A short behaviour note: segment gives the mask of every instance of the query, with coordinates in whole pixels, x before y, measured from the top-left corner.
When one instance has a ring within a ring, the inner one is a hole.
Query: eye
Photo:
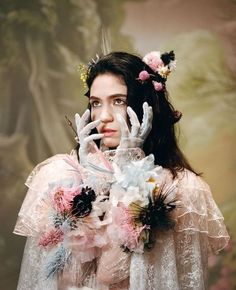
[[[96,107],[100,107],[101,105],[101,104],[98,100],[94,100],[90,102],[91,107],[94,107],[92,108]]]
[[[126,103],[127,105],[126,100],[118,98],[114,100],[114,105],[126,105]]]

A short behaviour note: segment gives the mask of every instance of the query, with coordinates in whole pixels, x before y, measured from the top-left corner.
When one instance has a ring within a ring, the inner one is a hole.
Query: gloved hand
[[[99,124],[102,121],[98,120],[89,123],[90,115],[90,111],[88,108],[81,117],[77,112],[75,115],[75,120],[77,132],[77,140],[80,145],[79,150],[79,156],[80,164],[84,166],[86,166],[87,162],[87,156],[96,145],[93,141],[99,139],[103,137],[103,134],[95,134],[89,135],[92,129],[96,128]]]
[[[120,124],[121,130],[121,136],[120,143],[117,149],[135,148],[137,147],[142,148],[143,144],[146,139],[152,128],[153,111],[151,106],[147,106],[149,105],[146,101],[143,105],[143,117],[141,126],[140,123],[136,114],[132,109],[131,107],[127,107],[127,113],[130,119],[131,126],[130,130],[126,122],[122,116],[121,115],[117,115],[117,120]]]

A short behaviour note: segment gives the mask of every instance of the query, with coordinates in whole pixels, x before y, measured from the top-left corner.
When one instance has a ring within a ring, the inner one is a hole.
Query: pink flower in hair
[[[144,70],[140,72],[139,75],[139,80],[144,81],[148,80],[150,78],[150,74],[145,70]]]
[[[154,51],[152,52],[151,52],[147,54],[143,57],[143,62],[145,62],[154,72],[158,72],[159,68],[164,66],[164,64],[162,60],[161,59],[160,52],[158,51]]]
[[[154,81],[152,82],[155,90],[157,91],[161,91],[163,88],[163,84],[160,82]]]

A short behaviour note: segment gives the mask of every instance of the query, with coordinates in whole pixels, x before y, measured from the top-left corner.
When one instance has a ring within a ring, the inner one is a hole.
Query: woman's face
[[[90,97],[89,99],[91,107],[91,116],[92,122],[100,118],[101,122],[97,128],[98,132],[104,134],[102,141],[105,146],[111,148],[115,148],[119,145],[121,133],[119,124],[117,120],[117,114],[119,114],[127,121],[127,87],[122,78],[118,76],[113,74],[106,73],[97,76],[94,80],[90,89]]]

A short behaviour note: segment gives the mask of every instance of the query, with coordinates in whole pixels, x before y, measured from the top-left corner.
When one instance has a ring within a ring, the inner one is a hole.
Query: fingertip
[[[74,119],[75,119],[75,123],[78,124],[79,124],[79,123],[81,119],[80,115],[77,113],[76,112]]]
[[[95,134],[93,140],[95,140],[102,139],[104,136],[104,134],[100,133],[102,134]]]
[[[88,109],[87,108],[84,114],[84,115],[87,119],[90,115],[90,110]]]
[[[132,115],[132,111],[133,111],[131,107],[127,107],[127,113],[130,117]]]
[[[101,119],[98,119],[94,121],[97,125],[98,124],[101,123]]]
[[[133,110],[129,105],[127,108],[127,112],[130,117],[132,115],[134,111]]]

